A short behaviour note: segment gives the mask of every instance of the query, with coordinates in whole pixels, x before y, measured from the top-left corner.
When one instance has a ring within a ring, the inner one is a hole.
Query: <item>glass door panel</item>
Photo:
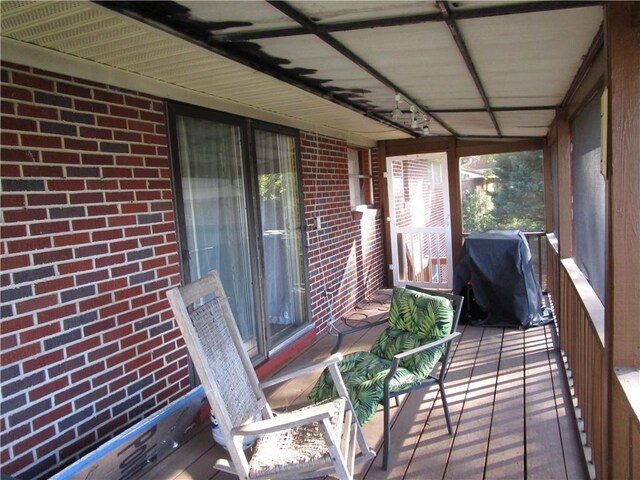
[[[389,181],[389,195],[391,226],[393,266],[394,285],[398,286],[409,283],[429,288],[446,289],[451,288],[451,241],[446,154],[413,155],[387,158],[387,169]]]
[[[241,130],[239,126],[183,116],[176,116],[176,131],[181,179],[181,200],[183,205],[184,221],[181,243],[185,265],[186,282],[192,282],[200,278],[213,268],[218,271],[245,345],[250,355],[258,354],[259,342],[256,327],[247,213]]]
[[[298,178],[296,168],[296,146],[294,137],[265,130],[255,130],[255,139],[260,208],[264,261],[264,289],[268,342],[269,346],[275,346],[308,321],[306,308],[305,277],[303,269],[303,255],[299,201]]]

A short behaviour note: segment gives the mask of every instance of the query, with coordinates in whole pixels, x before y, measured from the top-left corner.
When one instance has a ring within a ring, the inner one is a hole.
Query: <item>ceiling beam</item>
[[[502,133],[494,113],[492,110],[489,100],[476,68],[471,58],[470,54],[455,20],[451,16],[450,8],[447,1],[437,0],[436,3],[446,23],[471,76],[484,103],[486,112],[488,113],[499,137],[501,137]]]
[[[432,114],[429,108],[422,105],[414,99],[405,91],[398,86],[337,40],[328,33],[321,30],[317,24],[307,17],[295,9],[286,2],[278,0],[266,0],[269,4],[301,25],[309,33],[313,34],[337,51],[377,80],[395,92],[399,93],[409,101],[426,113],[450,133],[455,136],[459,135],[454,129],[436,115]]]
[[[596,57],[604,45],[604,27],[602,23],[599,29],[593,39],[589,49],[583,57],[583,61],[576,74],[565,96],[560,105],[562,107],[568,106],[572,99],[588,72]]]
[[[541,106],[526,106],[504,107],[492,107],[492,112],[507,112],[542,111],[555,110],[559,107],[556,105],[545,105]],[[452,108],[448,109],[440,108],[434,108],[429,112],[441,114],[444,113],[482,113],[486,112],[486,108]],[[393,112],[387,109],[374,109],[373,112],[383,114],[388,114]],[[403,113],[407,113],[405,110]]]
[[[531,2],[509,5],[502,5],[485,8],[472,8],[464,10],[450,12],[451,18],[455,20],[460,20],[529,13],[589,7],[603,5],[604,1],[577,1]],[[318,31],[328,33],[387,27],[419,24],[424,23],[445,21],[441,12],[416,15],[412,15],[337,23],[315,23]],[[217,34],[216,38],[221,41],[237,41],[284,37],[309,34],[307,28],[293,27],[285,28],[261,31],[227,33],[229,34]]]
[[[416,132],[381,115],[335,94],[328,90],[306,81],[302,77],[291,74],[285,69],[266,63],[242,50],[237,48],[231,43],[218,41],[207,28],[196,24],[185,23],[183,19],[165,15],[163,11],[157,7],[156,2],[121,1],[105,0],[91,0],[95,3],[129,17],[165,31],[217,54],[281,81],[327,100],[335,104],[356,112],[383,124],[406,133],[414,137],[419,136]]]

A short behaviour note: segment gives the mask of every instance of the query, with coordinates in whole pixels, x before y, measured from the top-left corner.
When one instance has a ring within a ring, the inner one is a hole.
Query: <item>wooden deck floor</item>
[[[399,407],[393,408],[391,453],[389,471],[383,471],[381,454],[372,462],[358,467],[357,479],[558,479],[577,480],[589,478],[581,460],[580,441],[572,419],[570,398],[565,386],[562,361],[556,345],[553,325],[523,331],[466,326],[459,327],[463,334],[455,349],[446,384],[454,431],[452,437],[448,434],[440,398],[434,389],[411,393],[404,398]],[[164,460],[138,480],[221,480],[234,477],[213,470],[212,466],[223,451],[212,442],[209,428],[203,426],[191,438]],[[317,375],[313,374],[288,382],[266,393],[272,406],[286,406],[303,402]],[[389,294],[383,290],[345,318],[352,327],[361,322],[374,320],[386,311]],[[296,365],[326,357],[336,338],[326,333],[320,340],[295,360]],[[353,335],[343,346],[342,353],[368,349],[381,330],[372,329],[366,333]],[[380,450],[382,439],[382,410],[363,428],[369,444]]]

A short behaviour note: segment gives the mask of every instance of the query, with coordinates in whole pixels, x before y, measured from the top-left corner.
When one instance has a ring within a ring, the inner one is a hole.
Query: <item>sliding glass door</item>
[[[294,137],[264,130],[256,130],[254,134],[259,192],[259,205],[261,221],[266,303],[266,312],[268,327],[269,345],[276,345],[306,322],[305,295],[305,284],[303,268],[301,224],[300,219],[298,180],[296,170],[296,150]]]
[[[262,124],[255,125],[245,119],[180,105],[172,105],[169,109],[177,219],[184,283],[194,282],[212,269],[218,270],[246,348],[253,358],[263,358],[309,323],[304,265],[296,136]]]
[[[252,284],[252,263],[250,259],[250,251],[241,134],[240,126],[177,115],[175,121],[179,156],[183,233],[180,240],[186,282],[196,281],[212,269],[218,270],[241,334],[249,352],[257,353],[259,340],[256,332],[254,302],[246,299],[253,299]]]

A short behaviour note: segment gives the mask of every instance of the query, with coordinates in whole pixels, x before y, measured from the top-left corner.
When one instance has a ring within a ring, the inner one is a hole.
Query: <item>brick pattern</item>
[[[431,167],[431,163],[421,159],[397,161],[392,164],[394,178],[402,178],[404,186],[401,190],[394,192],[395,196],[394,200],[397,225],[403,227],[409,227],[416,224],[426,226],[441,226],[445,224],[443,188],[441,184],[437,184]],[[426,207],[419,213],[409,207],[407,203],[411,199],[418,199]]]
[[[2,472],[26,478],[41,478],[67,464],[106,439],[186,392],[189,387],[186,350],[177,332],[163,291],[180,282],[163,103],[161,99],[13,64],[2,63],[1,264],[1,385],[0,447]]]
[[[332,319],[339,319],[358,302],[383,286],[384,278],[384,259],[382,221],[378,175],[379,168],[375,149],[372,153],[375,209],[359,214],[351,212],[348,172],[347,145],[344,141],[308,132],[301,132],[300,136],[305,214],[305,222],[309,226],[308,243],[310,290],[312,315],[319,331],[324,330]],[[314,228],[314,220],[320,216],[322,225],[320,229]]]
[[[0,166],[2,214],[0,250],[1,346],[0,460],[3,473],[38,479],[62,468],[140,419],[185,393],[189,386],[186,352],[163,292],[180,281],[163,104],[161,99],[14,64],[2,63],[2,162]],[[323,228],[309,231],[309,265],[313,319],[321,330],[383,284],[382,220],[378,209],[355,215],[350,210],[346,142],[301,132],[304,204],[307,224],[320,215]],[[376,158],[373,154],[375,203],[380,205]]]

